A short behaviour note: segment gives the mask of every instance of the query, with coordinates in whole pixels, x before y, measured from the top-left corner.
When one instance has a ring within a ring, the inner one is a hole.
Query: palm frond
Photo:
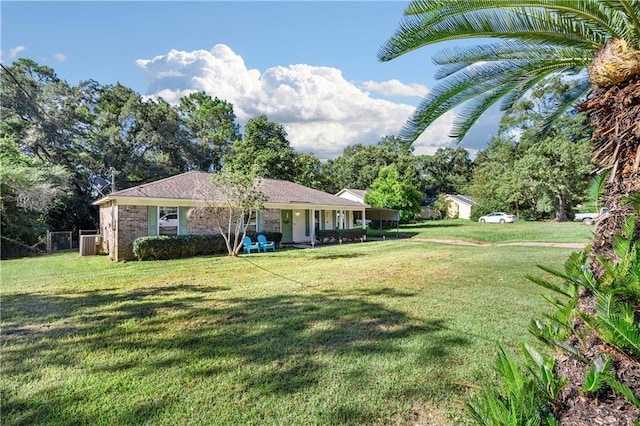
[[[633,209],[637,215],[640,215],[640,191],[636,191],[632,192],[628,195],[621,198],[621,202],[625,205]]]
[[[571,292],[569,288],[566,285],[562,286],[558,285],[540,277],[534,276],[526,273],[525,278],[531,281],[540,286],[553,291],[569,298],[574,297],[575,292]]]
[[[622,26],[626,29],[623,31],[624,37],[621,38],[633,43],[632,44],[636,49],[640,48],[640,20],[640,3],[633,0],[601,0],[600,3],[607,8],[609,12],[614,11],[618,12],[614,19],[619,22],[618,25]],[[614,17],[613,12],[610,16]]]
[[[401,136],[413,142],[428,126],[445,113],[459,105],[469,102],[461,111],[456,118],[453,131],[450,136],[461,140],[468,130],[489,107],[514,89],[529,85],[528,80],[540,81],[541,78],[557,72],[561,72],[574,67],[574,63],[568,63],[561,58],[557,58],[539,62],[534,61],[524,64],[520,64],[508,61],[496,62],[485,62],[481,64],[467,67],[446,79],[427,94],[421,103],[402,129]],[[557,105],[564,106],[564,102]]]
[[[602,198],[605,193],[605,186],[610,173],[610,171],[606,171],[596,175],[592,180],[588,190],[589,198],[594,201],[596,206],[596,210],[599,211],[600,209],[600,203]]]
[[[488,61],[518,61],[526,64],[535,61],[541,62],[561,58],[571,61],[577,66],[587,66],[593,56],[591,49],[571,47],[544,45],[521,41],[505,40],[498,43],[486,44],[463,48],[450,48],[442,49],[431,58],[436,65],[463,64],[470,65],[477,62]]]
[[[623,396],[637,408],[640,408],[640,401],[629,387],[625,385],[616,379],[609,379],[607,383],[613,390]]]
[[[434,62],[442,67],[435,74],[442,82],[427,95],[405,126],[402,133],[404,138],[412,142],[437,119],[447,111],[469,101],[458,116],[451,136],[460,140],[483,113],[502,97],[501,108],[509,109],[543,78],[553,73],[570,74],[586,67],[593,60],[597,48],[604,45],[612,38],[627,40],[634,48],[640,46],[640,7],[637,1],[623,0],[468,0],[462,1],[440,0],[417,0],[410,3],[405,12],[405,17],[398,29],[379,50],[378,58],[385,62],[426,45],[455,40],[478,38],[501,38],[505,42],[463,49],[446,50],[434,56]],[[545,129],[580,98],[585,96],[591,85],[585,78],[551,109],[546,116]],[[478,86],[463,88],[462,81],[466,78],[476,82],[481,73],[476,66],[487,71],[492,68],[486,64],[496,67],[510,66],[521,70],[517,72],[505,69],[493,79],[483,79]],[[448,98],[453,93],[457,96]]]
[[[612,374],[612,370],[611,357],[607,354],[602,354],[596,358],[586,374],[583,389],[586,392],[590,392],[595,393],[602,389],[603,385],[607,382],[606,378]]]
[[[633,356],[637,359],[640,359],[640,330],[634,320],[634,309],[632,305],[628,304],[618,304],[612,294],[599,294],[596,304],[597,317],[595,324],[604,340],[620,350]]]
[[[611,37],[610,32],[602,28],[601,20],[591,21],[584,19],[575,19],[573,15],[567,12],[571,9],[565,8],[564,14],[551,14],[539,7],[528,7],[521,2],[514,1],[494,2],[479,1],[469,2],[451,2],[449,7],[442,7],[442,2],[424,2],[430,6],[426,13],[414,13],[405,18],[396,32],[379,50],[378,59],[386,61],[426,45],[449,40],[476,38],[498,38],[527,41],[558,46],[580,46],[594,48],[603,44]],[[552,2],[530,2],[548,5]]]

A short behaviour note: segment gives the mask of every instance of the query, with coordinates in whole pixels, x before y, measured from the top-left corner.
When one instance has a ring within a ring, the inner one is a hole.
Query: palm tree
[[[470,47],[445,49],[432,58],[439,67],[435,77],[442,81],[427,94],[402,131],[401,137],[414,141],[429,125],[446,112],[460,106],[450,137],[460,140],[487,109],[500,100],[502,110],[508,110],[529,91],[554,76],[570,76],[576,83],[574,88],[561,99],[557,100],[546,113],[546,127],[556,118],[581,101],[577,108],[586,112],[594,126],[593,145],[594,160],[602,171],[609,170],[608,199],[609,213],[598,222],[593,243],[594,252],[615,257],[612,245],[614,234],[631,211],[619,202],[620,197],[640,189],[640,0],[415,0],[405,9],[405,18],[394,35],[380,48],[378,59],[388,61],[426,45],[449,41],[475,38],[498,40]]]

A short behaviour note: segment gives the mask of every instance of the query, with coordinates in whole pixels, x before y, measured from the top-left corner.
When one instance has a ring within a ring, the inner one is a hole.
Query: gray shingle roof
[[[461,203],[472,206],[478,204],[476,201],[469,197],[464,195],[456,194],[447,194],[447,196]]]
[[[352,189],[345,189],[345,191],[347,191],[363,199],[363,201],[368,190]]]
[[[204,186],[210,186],[209,174],[204,172],[188,172],[182,174],[163,179],[112,193],[94,203],[101,204],[112,199],[125,198],[143,198],[173,200],[197,200],[198,189]],[[362,204],[291,182],[273,179],[262,179],[262,190],[267,196],[267,204],[287,204],[298,205],[305,204],[325,206],[348,207],[356,207],[363,208]],[[215,194],[215,191],[208,191],[209,194]]]

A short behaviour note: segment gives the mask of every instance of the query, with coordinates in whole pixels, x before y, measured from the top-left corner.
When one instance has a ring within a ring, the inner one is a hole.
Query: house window
[[[251,214],[245,214],[244,219],[244,224],[248,227],[245,229],[249,232],[256,232],[257,230],[256,223],[257,223],[256,219],[257,213],[256,211],[252,211]]]
[[[158,207],[158,235],[178,235],[179,218],[178,211],[178,207]]]

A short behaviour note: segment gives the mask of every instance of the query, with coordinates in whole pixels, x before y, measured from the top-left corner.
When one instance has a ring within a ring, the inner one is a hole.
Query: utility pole
[[[118,173],[119,174],[114,167],[110,167],[109,170],[110,175],[111,173],[111,193],[116,192],[116,188],[115,177]]]

